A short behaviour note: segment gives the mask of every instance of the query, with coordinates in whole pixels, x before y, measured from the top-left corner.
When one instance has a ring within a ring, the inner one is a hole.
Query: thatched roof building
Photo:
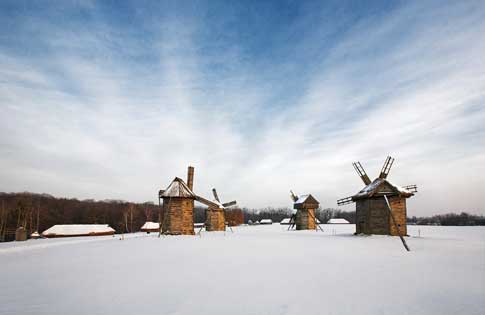
[[[148,232],[146,233],[155,232],[159,232],[160,226],[158,222],[153,222],[147,221],[141,228],[140,230],[143,232]]]

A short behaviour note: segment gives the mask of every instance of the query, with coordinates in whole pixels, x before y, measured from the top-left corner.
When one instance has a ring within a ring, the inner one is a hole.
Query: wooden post
[[[395,226],[399,236],[404,246],[407,251],[411,251],[410,250],[404,238],[401,233],[401,232],[392,212],[392,210],[389,202],[387,196],[384,195],[384,198],[386,202],[391,218]]]

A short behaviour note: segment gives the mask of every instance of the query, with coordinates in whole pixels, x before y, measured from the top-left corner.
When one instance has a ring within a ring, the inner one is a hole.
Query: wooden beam
[[[210,207],[220,208],[220,205],[213,202],[200,196],[197,195],[196,194],[195,199],[201,203],[206,205]]]
[[[398,225],[392,212],[392,210],[389,202],[387,196],[384,195],[384,198],[386,202],[390,215],[395,226],[399,236],[403,244],[403,245],[407,251],[410,251],[410,249],[407,244],[403,236],[402,235]]]

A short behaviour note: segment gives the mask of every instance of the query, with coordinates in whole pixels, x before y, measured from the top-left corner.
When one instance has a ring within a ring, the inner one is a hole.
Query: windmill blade
[[[337,200],[337,205],[340,206],[352,203],[355,202],[352,199],[352,197],[347,197],[345,198],[344,198]]]
[[[217,200],[219,203],[220,201],[220,200],[218,196],[217,192],[215,188],[212,189],[213,195],[216,201]]]
[[[298,200],[298,196],[294,194],[294,193],[291,189],[290,192],[290,196],[293,202],[296,202]]]
[[[417,193],[418,192],[417,187],[417,185],[405,185],[407,186],[403,186],[403,188],[413,193]]]
[[[224,203],[222,204],[224,208],[236,205],[237,204],[237,200],[236,202],[235,200],[230,202]]]
[[[356,162],[352,163],[353,166],[356,171],[361,179],[362,179],[365,185],[369,185],[371,182],[368,176],[365,171],[360,162]]]
[[[381,172],[379,176],[379,178],[384,179],[386,179],[388,175],[392,165],[395,159],[390,156],[388,156],[381,170]]]

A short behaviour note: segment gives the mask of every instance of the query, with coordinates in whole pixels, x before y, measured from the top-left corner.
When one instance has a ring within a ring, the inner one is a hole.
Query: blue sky
[[[421,192],[409,202],[409,215],[417,215],[464,210],[485,214],[481,196],[485,182],[485,42],[485,6],[482,1],[451,2],[433,1],[404,2],[222,1],[124,2],[118,1],[1,1],[0,7],[0,190],[45,192],[60,196],[101,199],[112,198],[138,201],[155,200],[158,189],[165,188],[174,176],[185,176],[187,164],[196,166],[195,191],[209,197],[211,187],[217,187],[224,199],[237,199],[243,207],[290,206],[289,190],[314,194],[325,207],[336,207],[336,199],[356,193],[362,186],[350,163],[359,159],[371,177],[376,177],[388,153],[397,159],[389,178],[398,184],[417,184]]]

